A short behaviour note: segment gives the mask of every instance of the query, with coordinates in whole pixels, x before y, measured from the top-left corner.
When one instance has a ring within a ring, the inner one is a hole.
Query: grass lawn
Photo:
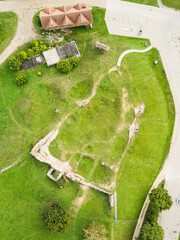
[[[162,0],[162,3],[167,6],[172,8],[179,9],[180,9],[180,1],[178,0]]]
[[[0,53],[7,47],[14,36],[15,32],[16,32],[17,24],[17,19],[18,19],[16,14],[12,12],[4,12],[0,13]]]
[[[122,1],[126,1],[140,4],[149,5],[158,7],[158,5],[157,0],[124,0]]]
[[[7,61],[0,68],[0,169],[21,159],[22,163],[0,175],[0,235],[2,239],[46,239],[79,240],[83,239],[83,229],[93,220],[105,223],[108,231],[108,239],[119,240],[131,240],[132,236],[143,202],[150,187],[162,166],[168,152],[174,123],[174,106],[168,83],[160,59],[157,65],[152,64],[158,57],[159,53],[154,49],[147,53],[141,54],[135,53],[127,55],[123,61],[121,69],[122,77],[116,72],[108,73],[109,69],[116,65],[119,55],[125,50],[131,48],[144,48],[143,40],[109,35],[104,20],[105,11],[93,7],[94,21],[94,29],[84,27],[73,29],[73,34],[69,35],[67,39],[75,39],[82,56],[81,64],[68,75],[60,74],[55,67],[48,68],[44,65],[28,70],[29,82],[20,87],[14,82],[15,73],[9,71]],[[72,217],[70,224],[64,233],[53,233],[47,230],[41,219],[42,208],[50,201],[57,200],[61,202],[73,213],[72,206],[73,201],[78,197],[82,196],[83,192],[79,185],[70,182],[65,188],[61,189],[45,175],[50,167],[33,158],[29,153],[33,146],[55,126],[67,113],[71,112],[70,116],[62,126],[57,137],[50,145],[50,152],[55,156],[65,161],[69,160],[71,166],[75,169],[79,161],[78,173],[97,184],[110,184],[114,176],[114,172],[100,165],[101,160],[115,166],[120,160],[128,141],[128,128],[134,118],[133,108],[128,109],[125,113],[122,102],[123,96],[122,89],[126,89],[128,95],[126,100],[129,105],[136,107],[142,102],[146,105],[145,112],[140,118],[140,130],[129,147],[125,156],[122,160],[119,173],[116,180],[118,197],[118,216],[119,220],[116,224],[113,219],[114,213],[110,210],[107,196],[91,189],[87,191],[86,197],[77,214]],[[95,96],[86,107],[77,108],[76,101],[90,96],[92,87],[99,82]],[[103,42],[111,47],[111,51],[103,53],[94,48],[96,41]],[[116,128],[125,124],[124,128],[118,132]],[[42,71],[42,77],[37,76],[37,71]],[[58,109],[58,114],[54,111]]]

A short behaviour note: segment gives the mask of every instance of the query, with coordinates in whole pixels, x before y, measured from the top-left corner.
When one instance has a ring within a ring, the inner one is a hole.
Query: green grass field
[[[124,0],[122,1],[126,1],[140,4],[149,5],[158,7],[158,5],[157,0]]]
[[[162,0],[162,3],[167,6],[172,8],[179,9],[180,9],[180,1],[178,0]]]
[[[1,13],[0,14],[0,53],[7,47],[14,36],[15,32],[16,32],[17,24],[17,15],[15,13],[11,12],[3,12]]]
[[[7,62],[0,67],[0,101],[1,105],[0,112],[0,169],[18,160],[22,160],[21,164],[0,175],[0,235],[3,240],[32,239],[46,239],[79,240],[83,239],[83,228],[93,220],[103,222],[108,230],[108,239],[119,240],[131,240],[132,236],[139,214],[147,193],[163,164],[168,152],[174,123],[174,106],[172,97],[159,55],[156,49],[144,54],[129,54],[123,60],[121,69],[122,77],[116,72],[108,73],[109,69],[116,65],[119,55],[125,50],[131,48],[144,49],[144,40],[109,35],[104,20],[104,10],[93,8],[94,28],[90,29],[85,27],[73,29],[73,34],[68,36],[68,39],[75,39],[82,56],[81,64],[68,75],[60,74],[55,67],[48,68],[44,65],[28,71],[30,78],[28,83],[20,87],[14,82],[15,73],[9,71]],[[55,200],[60,201],[72,212],[72,203],[78,197],[82,196],[83,192],[79,185],[71,182],[66,187],[61,189],[45,175],[50,167],[40,162],[32,157],[29,153],[34,145],[51,130],[68,112],[72,113],[60,130],[57,138],[50,144],[50,151],[53,155],[66,161],[70,160],[71,167],[75,168],[82,152],[86,153],[80,162],[77,173],[84,175],[87,179],[98,184],[109,184],[114,174],[112,170],[106,169],[98,163],[103,160],[111,164],[117,164],[121,157],[128,140],[128,127],[135,117],[131,107],[122,118],[123,109],[122,102],[124,87],[128,92],[127,102],[135,107],[143,102],[146,107],[145,112],[139,119],[141,124],[139,132],[130,145],[125,156],[122,160],[117,178],[118,208],[118,223],[113,220],[114,212],[110,210],[107,196],[94,190],[88,190],[87,195],[78,213],[72,218],[69,226],[63,234],[50,232],[46,228],[41,219],[42,208],[49,202]],[[85,108],[76,108],[75,100],[87,98],[91,93],[91,89],[96,82],[100,82],[95,96]],[[94,48],[96,41],[103,42],[111,47],[111,51],[103,53]],[[123,131],[117,132],[117,127],[123,123],[127,124]],[[42,77],[37,76],[37,71],[42,71]],[[152,64],[158,58],[160,62],[156,65]],[[54,113],[57,108],[60,113]]]

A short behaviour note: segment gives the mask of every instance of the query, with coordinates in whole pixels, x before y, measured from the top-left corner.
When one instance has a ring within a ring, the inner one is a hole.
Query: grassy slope
[[[167,6],[172,8],[179,9],[180,9],[180,1],[178,0],[162,0],[162,3]]]
[[[157,0],[122,0],[125,1],[131,2],[135,3],[149,5],[158,7],[158,5]]]
[[[1,13],[0,14],[0,53],[7,47],[14,36],[17,26],[17,15],[15,13],[11,12],[3,12]]]
[[[143,201],[150,186],[164,160],[169,147],[168,137],[171,135],[174,115],[167,122],[167,117],[171,115],[168,103],[172,103],[172,115],[174,110],[172,100],[165,76],[162,72],[162,64],[155,66],[151,63],[157,58],[157,51],[153,50],[147,54],[137,54],[127,56],[123,63],[123,75],[121,79],[116,73],[111,73],[109,77],[117,89],[113,89],[113,94],[119,92],[122,87],[127,87],[129,94],[129,101],[136,105],[139,101],[138,92],[146,103],[146,111],[141,125],[139,134],[124,160],[119,178],[118,194],[119,206],[119,217],[125,221],[114,223],[106,196],[90,189],[87,198],[76,218],[72,220],[70,225],[64,234],[52,233],[47,230],[41,220],[42,207],[48,202],[54,199],[61,201],[69,208],[72,202],[81,192],[78,185],[71,183],[64,189],[60,189],[46,177],[46,173],[49,168],[31,157],[29,153],[33,145],[52,129],[57,122],[68,112],[75,108],[73,89],[67,97],[66,92],[67,83],[73,87],[79,82],[92,78],[96,81],[98,77],[105,73],[116,64],[119,54],[129,48],[143,48],[141,40],[107,35],[104,23],[98,21],[103,18],[103,13],[98,11],[99,17],[95,17],[95,26],[93,30],[81,29],[74,29],[74,34],[69,36],[76,39],[83,58],[80,66],[68,75],[59,74],[54,67],[49,69],[44,66],[37,68],[44,73],[41,78],[36,76],[37,69],[30,70],[31,80],[25,85],[19,88],[14,82],[14,73],[9,72],[6,63],[0,68],[0,100],[1,104],[0,117],[0,144],[1,148],[0,155],[0,168],[4,167],[15,161],[22,159],[23,161],[20,165],[0,175],[0,186],[1,192],[0,207],[0,236],[4,239],[47,239],[78,240],[82,239],[82,230],[91,220],[103,221],[109,230],[113,227],[115,239],[127,240],[131,238]],[[96,40],[103,41],[111,46],[111,52],[102,55],[92,49]],[[161,120],[166,120],[163,132],[161,124],[147,119],[156,119]],[[147,150],[139,154],[132,152],[143,143],[142,149]],[[158,156],[152,151],[156,141],[159,144]],[[149,176],[153,169],[155,174],[145,178],[144,171]],[[94,145],[94,152],[99,151],[99,146]],[[59,113],[55,114],[55,108],[59,108]],[[144,154],[151,152],[149,158]],[[142,167],[138,167],[144,159]],[[149,122],[151,129],[147,128]],[[142,183],[144,191],[141,191]],[[146,97],[152,94],[151,98]]]

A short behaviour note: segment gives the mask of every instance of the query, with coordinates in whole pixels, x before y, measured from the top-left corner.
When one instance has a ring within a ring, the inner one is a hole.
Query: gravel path
[[[117,66],[119,66],[120,68],[122,60],[127,54],[132,53],[144,53],[150,51],[152,48],[152,46],[151,46],[147,47],[147,48],[142,50],[134,49],[130,49],[123,52],[120,56],[118,60]]]

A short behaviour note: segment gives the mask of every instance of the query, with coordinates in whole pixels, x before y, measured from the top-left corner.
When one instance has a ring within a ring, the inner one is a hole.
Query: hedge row
[[[140,232],[139,238],[136,240],[163,240],[164,238],[164,231],[161,226],[159,226],[157,222],[158,220],[159,213],[163,210],[169,210],[172,205],[173,204],[171,196],[169,195],[167,190],[161,187],[159,187],[157,188],[152,190],[152,191],[149,196],[150,200],[150,203],[148,209],[146,213],[144,222]]]

